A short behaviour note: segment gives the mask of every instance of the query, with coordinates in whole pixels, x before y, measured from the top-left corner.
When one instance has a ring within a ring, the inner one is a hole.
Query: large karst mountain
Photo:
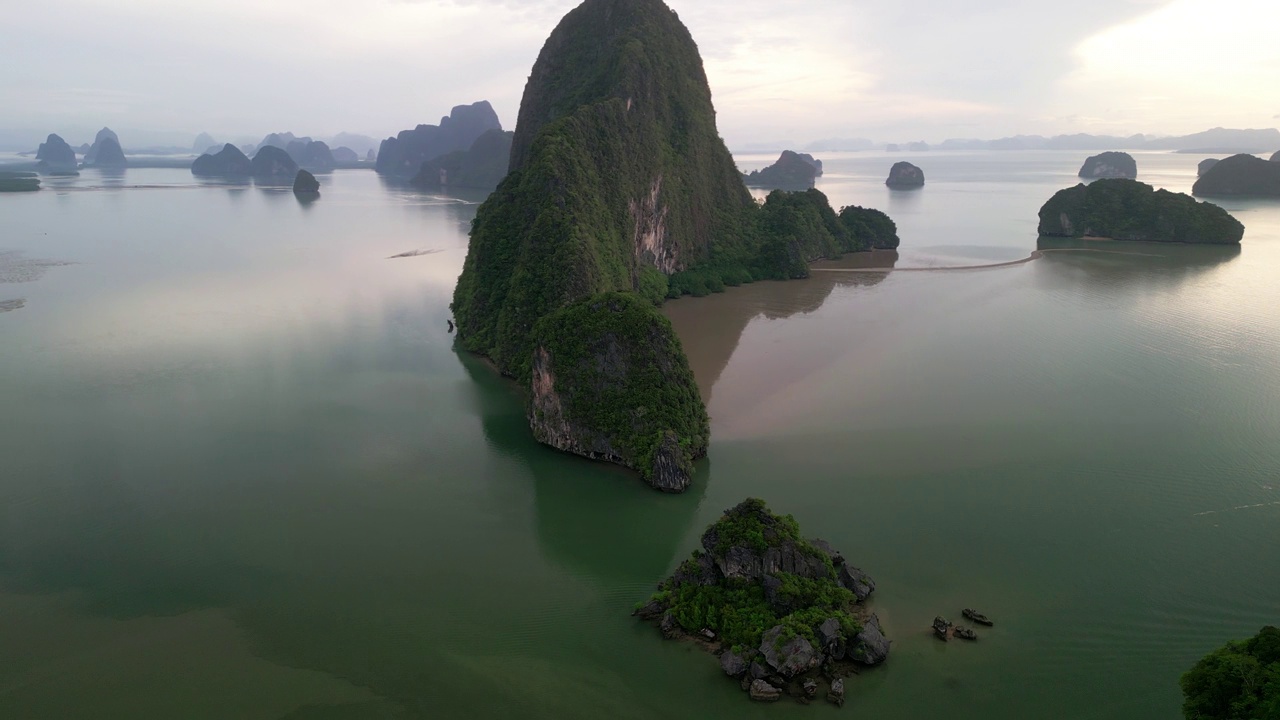
[[[527,83],[513,143],[509,176],[478,213],[467,263],[456,292],[454,305],[464,346],[493,359],[505,374],[526,374],[533,354],[529,336],[537,319],[576,300],[607,291],[637,291],[654,278],[716,261],[744,263],[752,231],[749,212],[756,208],[717,129],[710,91],[696,43],[675,13],[659,0],[588,0],[567,15],[547,41]]]
[[[490,358],[499,370],[529,386],[529,419],[536,438],[552,447],[633,468],[657,489],[679,492],[688,486],[693,460],[706,454],[710,435],[707,415],[678,338],[657,308],[667,297],[711,292],[753,280],[807,277],[809,260],[898,243],[891,220],[875,211],[847,207],[838,217],[820,191],[772,194],[762,209],[756,204],[717,130],[711,94],[697,46],[678,16],[660,0],[587,0],[565,17],[542,49],[526,87],[511,150],[509,175],[476,213],[467,260],[452,301],[462,347]]]

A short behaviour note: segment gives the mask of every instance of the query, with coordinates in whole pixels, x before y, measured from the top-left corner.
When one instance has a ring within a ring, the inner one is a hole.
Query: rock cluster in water
[[[1193,194],[1202,197],[1280,197],[1280,162],[1270,162],[1250,154],[1240,154],[1222,160],[1200,177],[1193,187]]]
[[[846,693],[845,679],[858,668],[885,663],[891,650],[878,618],[863,607],[876,588],[873,580],[822,540],[804,540],[793,517],[773,515],[762,500],[750,499],[729,510],[701,536],[701,547],[635,611],[640,618],[657,623],[665,638],[690,638],[719,656],[721,667],[754,701],[776,701],[786,694],[804,703],[817,698],[826,684],[826,699],[842,706]]]
[[[481,101],[473,104],[454,107],[449,116],[442,118],[439,125],[420,125],[383,141],[377,155],[376,171],[381,174],[410,178],[419,174],[424,163],[454,152],[468,150],[482,135],[491,130],[502,130],[501,124],[496,113],[488,101]]]
[[[253,163],[237,146],[227,143],[220,151],[215,154],[206,153],[195,160],[192,165],[191,171],[194,175],[210,177],[247,177],[253,174]]]
[[[413,185],[427,189],[461,188],[488,191],[494,190],[507,174],[514,133],[500,130],[489,130],[482,135],[466,150],[453,152],[423,163],[418,173],[411,181]]]
[[[747,186],[769,189],[798,190],[802,191],[814,187],[817,177],[822,176],[822,163],[810,155],[797,153],[792,151],[784,151],[774,164],[761,170],[754,171],[744,176]]]
[[[1104,179],[1060,191],[1040,210],[1039,232],[1042,236],[1084,238],[1106,238],[1115,240],[1209,244],[1239,244],[1245,227],[1223,209],[1213,204],[1200,202],[1188,195],[1159,190],[1138,181],[1123,179]],[[1218,171],[1216,167],[1206,178]]]
[[[1079,178],[1088,179],[1119,178],[1136,179],[1138,173],[1136,161],[1132,156],[1124,152],[1112,151],[1089,157],[1084,164],[1078,174]]]
[[[911,189],[920,188],[925,185],[925,176],[922,169],[909,162],[897,162],[891,169],[890,174],[885,184],[892,189]]]
[[[108,128],[104,128],[97,133],[94,143],[84,158],[84,165],[88,167],[111,168],[121,168],[127,166],[127,161],[120,144],[117,134]]]
[[[39,146],[36,156],[40,170],[47,173],[57,174],[74,173],[79,169],[75,151],[63,138],[56,134],[50,134],[45,142]]]

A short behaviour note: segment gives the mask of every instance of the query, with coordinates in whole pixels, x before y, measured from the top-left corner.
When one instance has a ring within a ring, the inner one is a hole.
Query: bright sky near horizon
[[[799,144],[828,137],[865,137],[889,141],[989,138],[1018,134],[1184,134],[1214,127],[1280,127],[1280,2],[1270,0],[923,0],[906,4],[895,0],[668,0],[689,26],[704,55],[722,133],[732,146],[785,140]],[[489,99],[508,128],[513,127],[526,77],[548,33],[577,0],[44,0],[6,3],[0,14],[0,126],[72,134],[102,126],[193,134],[206,130],[221,138],[285,131],[319,136],[348,131],[378,136],[440,118],[452,105]]]

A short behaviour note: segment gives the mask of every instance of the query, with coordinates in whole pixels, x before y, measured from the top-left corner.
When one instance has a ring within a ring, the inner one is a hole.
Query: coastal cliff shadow
[[[1240,245],[1198,245],[1173,243],[1101,241],[1040,237],[1036,249],[1044,255],[1035,264],[1037,277],[1050,288],[1084,288],[1097,294],[1122,289],[1131,290],[1135,285],[1160,290],[1175,289],[1190,280],[1223,267],[1240,257],[1243,251]]]
[[[885,281],[891,273],[855,272],[814,272],[810,278],[801,280],[760,282],[729,289],[722,293],[700,298],[687,297],[668,302],[662,310],[671,321],[682,343],[705,403],[710,404],[713,390],[736,350],[746,328],[759,316],[769,320],[779,320],[812,313],[820,309],[837,288],[871,288]],[[840,260],[821,263],[821,267],[829,269],[893,269],[900,258],[896,250],[849,254]]]
[[[525,416],[524,397],[519,388],[475,356],[459,350],[458,359],[472,381],[484,435],[490,446],[506,457],[519,462],[533,479],[533,523],[543,556],[577,575],[609,587],[654,583],[663,576],[682,553],[682,542],[691,529],[711,478],[710,460],[696,462],[691,489],[682,495],[664,495],[649,488],[634,471],[565,454],[535,441]]]

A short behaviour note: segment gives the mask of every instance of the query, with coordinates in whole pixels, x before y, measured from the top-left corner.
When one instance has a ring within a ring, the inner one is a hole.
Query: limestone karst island
[[[0,9],[0,447],[0,720],[759,720],[838,717],[884,720],[1280,720],[1280,104],[1280,2],[1192,0],[737,2],[729,0],[13,1]]]
[[[632,468],[656,489],[678,492],[688,489],[693,462],[706,455],[710,432],[705,409],[679,339],[656,308],[667,299],[762,280],[808,277],[808,262],[853,251],[896,246],[898,240],[876,212],[846,208],[848,222],[842,225],[822,193],[771,195],[762,208],[753,201],[716,127],[711,95],[696,44],[675,13],[659,0],[588,0],[565,17],[542,49],[524,92],[507,176],[477,212],[466,262],[452,303],[460,343],[529,389],[529,422],[537,439],[558,449]],[[796,158],[812,174],[816,165]]]

